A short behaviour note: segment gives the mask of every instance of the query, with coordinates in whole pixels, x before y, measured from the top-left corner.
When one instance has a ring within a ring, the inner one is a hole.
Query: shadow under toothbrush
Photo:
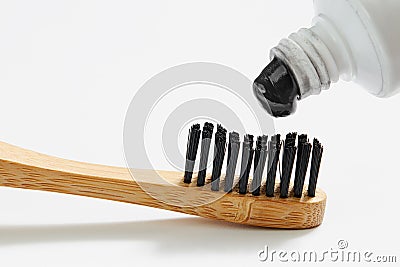
[[[63,225],[34,225],[10,226],[6,225],[0,226],[0,246],[15,246],[28,244],[47,243],[70,242],[101,241],[146,241],[153,242],[161,252],[169,253],[178,251],[185,252],[213,251],[222,250],[231,252],[247,250],[256,252],[267,244],[280,245],[287,242],[291,242],[295,239],[308,234],[316,230],[280,230],[246,226],[194,217],[195,218],[187,218],[128,222],[102,223],[75,224]]]

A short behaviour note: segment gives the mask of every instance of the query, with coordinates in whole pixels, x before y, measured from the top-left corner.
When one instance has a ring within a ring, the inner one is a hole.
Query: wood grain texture
[[[235,193],[211,192],[207,186],[200,188],[182,183],[182,174],[177,172],[145,170],[132,170],[133,178],[129,169],[78,162],[58,158],[45,155],[0,142],[0,186],[56,192],[124,202],[169,210],[208,218],[249,225],[274,228],[301,229],[316,227],[322,223],[326,202],[326,194],[318,188],[314,198],[309,198],[304,191],[301,199],[291,197],[283,200],[277,196],[270,198],[263,195],[256,197],[250,194],[242,195]],[[166,181],[161,183],[154,178],[156,172]]]

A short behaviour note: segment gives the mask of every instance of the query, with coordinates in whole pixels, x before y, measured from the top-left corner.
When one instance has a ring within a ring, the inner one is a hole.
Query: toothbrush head
[[[227,130],[218,124],[215,141],[213,168],[210,175],[204,174],[204,164],[200,169],[197,183],[185,185],[189,187],[198,189],[200,194],[214,194],[219,196],[207,207],[210,211],[212,206],[217,210],[229,209],[229,214],[234,217],[227,219],[223,216],[223,220],[252,225],[268,227],[297,229],[302,228],[309,228],[317,226],[322,222],[325,207],[326,197],[324,192],[316,187],[322,155],[323,147],[316,138],[311,144],[306,134],[288,133],[285,139],[281,141],[281,136],[277,134],[270,137],[263,135],[255,138],[250,134],[245,135],[241,144],[239,132],[231,132],[227,141],[226,137]],[[226,164],[226,174],[220,174],[224,160],[226,146],[228,150]],[[203,162],[212,140],[208,139],[207,146],[202,148],[202,153]],[[311,162],[308,186],[305,186],[306,173]],[[240,165],[240,175],[235,175],[237,165]],[[291,182],[292,172],[296,164],[293,182]],[[276,182],[279,170],[280,182]],[[204,127],[209,129],[209,122]],[[249,177],[251,168],[253,176]],[[213,215],[213,219],[221,216]],[[244,214],[246,219],[242,221]]]

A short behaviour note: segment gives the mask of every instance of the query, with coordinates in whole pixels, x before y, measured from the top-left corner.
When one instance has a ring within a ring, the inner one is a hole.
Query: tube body
[[[339,76],[346,81],[353,81],[363,86],[369,92],[380,97],[386,97],[394,95],[400,91],[400,1],[396,0],[385,0],[381,1],[373,0],[314,0],[314,4],[316,12],[316,16],[313,21],[314,26],[310,30],[317,34],[326,45],[333,56]],[[332,82],[336,80],[336,76],[334,74]]]

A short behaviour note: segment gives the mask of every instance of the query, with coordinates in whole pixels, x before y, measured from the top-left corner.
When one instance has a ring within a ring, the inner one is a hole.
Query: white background
[[[234,1],[230,0],[206,1],[151,0],[141,1],[110,1],[66,0],[4,1],[0,5],[0,126],[0,140],[50,155],[87,162],[124,166],[122,135],[125,112],[134,93],[145,81],[166,68],[186,62],[205,61],[220,63],[234,68],[253,80],[267,62],[269,49],[282,38],[302,27],[309,26],[313,14],[312,1],[283,0]],[[292,117],[275,121],[277,132],[300,131],[319,137],[326,147],[318,185],[329,194],[324,224],[314,230],[287,231],[242,227],[149,208],[94,199],[15,189],[0,188],[0,266],[147,266],[157,264],[164,266],[208,266],[226,264],[231,266],[268,265],[257,260],[257,252],[266,245],[275,250],[327,250],[337,247],[338,239],[348,240],[351,250],[373,250],[376,254],[400,256],[398,203],[399,175],[399,126],[400,96],[382,100],[369,95],[356,85],[340,82],[318,97],[311,97],[301,102],[296,114]]]

